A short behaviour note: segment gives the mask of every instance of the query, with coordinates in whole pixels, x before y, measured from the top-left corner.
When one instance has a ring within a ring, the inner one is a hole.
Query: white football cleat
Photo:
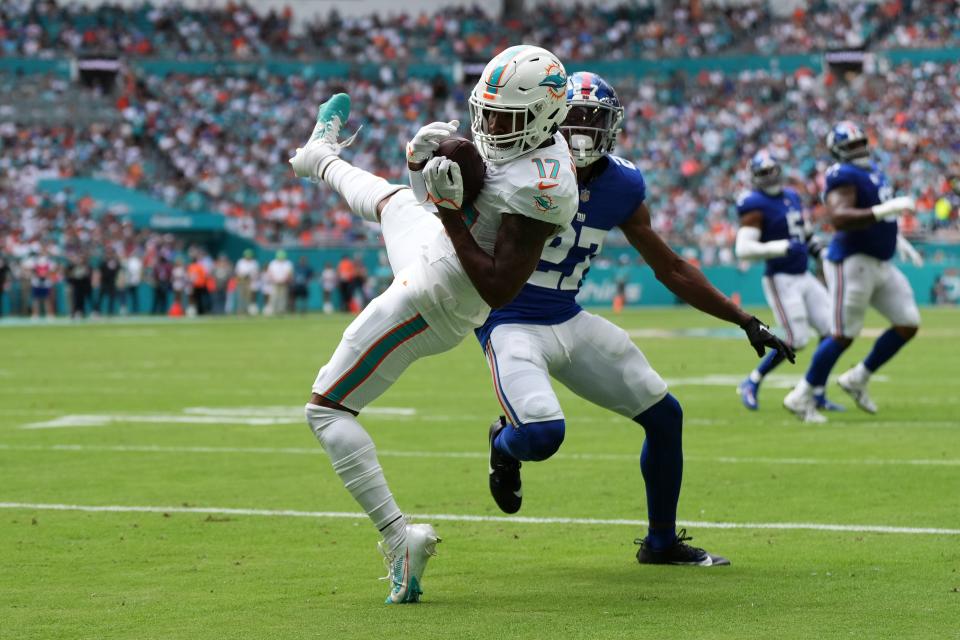
[[[784,399],[783,404],[784,408],[796,415],[801,421],[807,423],[820,424],[828,422],[826,417],[817,410],[816,403],[812,393],[806,393],[802,390],[798,388],[794,388]]]
[[[426,565],[430,557],[436,555],[436,544],[441,542],[431,524],[414,524],[406,526],[406,541],[394,552],[389,552],[382,541],[377,545],[384,557],[384,563],[389,573],[382,579],[392,581],[392,587],[385,604],[418,603],[422,593],[421,582]]]
[[[868,413],[873,414],[877,413],[877,407],[870,397],[867,391],[867,381],[860,379],[856,376],[856,368],[849,370],[838,377],[837,382],[843,391],[852,397],[858,407],[862,410]]]

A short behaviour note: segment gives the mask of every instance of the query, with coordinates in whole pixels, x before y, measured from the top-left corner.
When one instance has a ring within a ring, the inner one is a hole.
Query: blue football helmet
[[[861,128],[851,121],[842,121],[833,126],[827,137],[826,144],[832,156],[840,162],[858,164],[869,162],[870,152],[867,137]]]
[[[624,111],[617,95],[611,85],[598,75],[587,71],[578,71],[568,77],[566,100],[569,110],[560,130],[568,142],[577,167],[586,167],[612,151],[622,127]]]
[[[770,195],[779,195],[782,191],[782,170],[781,166],[774,156],[766,150],[759,150],[750,161],[751,182],[754,187]]]

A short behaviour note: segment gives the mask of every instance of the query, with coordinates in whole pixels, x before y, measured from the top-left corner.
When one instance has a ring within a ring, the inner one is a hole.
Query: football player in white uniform
[[[510,47],[492,61],[474,93],[493,92],[501,96],[494,111],[475,113],[474,128],[489,129],[487,138],[478,137],[478,150],[490,163],[480,195],[465,193],[459,166],[444,157],[431,158],[443,140],[452,134],[458,123],[433,123],[422,128],[406,148],[413,189],[391,184],[340,159],[338,133],[349,115],[350,97],[340,93],[321,107],[312,139],[290,159],[296,175],[327,183],[364,219],[380,222],[395,282],[351,323],[329,362],[319,372],[304,414],[348,490],[385,538],[380,544],[392,585],[386,603],[418,602],[423,571],[438,539],[430,524],[408,524],[389,490],[372,441],[355,416],[383,393],[415,359],[449,350],[484,321],[491,307],[509,303],[535,268],[547,240],[570,223],[576,212],[577,186],[566,142],[556,133],[566,114],[564,68],[553,54],[536,46]],[[549,194],[544,196],[538,166],[551,166]]]

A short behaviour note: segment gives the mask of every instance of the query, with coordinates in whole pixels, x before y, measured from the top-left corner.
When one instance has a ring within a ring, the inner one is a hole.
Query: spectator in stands
[[[338,287],[340,298],[340,310],[343,312],[350,312],[353,301],[353,288],[356,280],[357,272],[356,266],[349,256],[343,255],[337,267]]]
[[[173,301],[170,309],[167,313],[174,313],[181,316],[188,307],[189,297],[191,290],[189,276],[182,257],[178,256],[174,260],[171,276],[171,289],[173,293]]]
[[[222,314],[227,313],[228,295],[231,280],[233,276],[233,266],[230,260],[224,253],[220,253],[213,267],[213,281],[214,285],[213,302],[213,312],[216,314]]]
[[[0,317],[2,317],[4,312],[4,305],[5,295],[8,285],[8,278],[11,272],[8,260],[4,254],[0,251]]]
[[[320,276],[322,293],[323,298],[322,305],[323,312],[326,314],[332,313],[334,309],[333,302],[333,291],[337,288],[338,280],[337,272],[333,267],[331,263],[326,262]]]
[[[293,280],[294,270],[293,263],[288,259],[285,251],[280,250],[275,253],[275,257],[267,266],[267,277],[270,287],[268,306],[272,315],[283,315],[288,311],[290,287]]]
[[[151,307],[151,313],[155,315],[166,315],[169,303],[169,295],[172,288],[173,266],[165,255],[161,254],[158,258],[152,270],[153,295],[153,299]]]
[[[115,314],[118,289],[118,279],[121,269],[121,264],[118,256],[112,248],[108,248],[99,265],[99,288],[95,307],[96,313],[103,313],[103,302],[107,300],[106,314],[111,316]]]
[[[193,258],[190,264],[187,268],[187,278],[189,282],[190,298],[190,304],[188,308],[188,315],[202,315],[209,312],[208,271],[204,264],[204,254],[197,248],[193,253]]]
[[[32,318],[39,318],[41,309],[44,311],[44,316],[48,319],[52,319],[55,314],[55,300],[53,294],[53,287],[56,281],[57,273],[56,263],[51,260],[46,247],[42,247],[38,256],[29,262],[32,305]]]
[[[241,259],[237,261],[235,270],[236,284],[236,314],[251,314],[256,312],[254,293],[255,285],[259,278],[259,265],[254,256],[254,251],[246,248]]]
[[[88,257],[79,251],[69,255],[66,275],[70,290],[71,309],[70,317],[75,319],[86,317],[87,307],[92,295],[92,269]]]
[[[306,255],[302,255],[299,259],[296,267],[294,271],[292,293],[292,297],[290,310],[294,312],[306,313],[308,307],[309,285],[314,276],[314,272]]]
[[[130,252],[123,264],[125,287],[122,304],[129,313],[138,314],[140,310],[139,303],[139,291],[143,276],[143,261],[140,255],[139,249]]]

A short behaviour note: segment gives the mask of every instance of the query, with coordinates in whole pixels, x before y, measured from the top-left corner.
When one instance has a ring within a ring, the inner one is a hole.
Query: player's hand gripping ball
[[[427,163],[423,170],[423,176],[427,191],[427,199],[439,207],[450,209],[462,209],[472,204],[482,188],[486,170],[486,166],[475,146],[468,140],[461,138],[447,138],[440,143],[433,158]]]

